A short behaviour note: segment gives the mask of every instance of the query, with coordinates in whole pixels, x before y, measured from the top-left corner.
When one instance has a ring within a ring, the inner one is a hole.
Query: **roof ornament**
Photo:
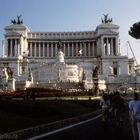
[[[16,19],[12,19],[11,22],[13,24],[23,24],[23,19],[21,19],[21,15],[19,16],[17,16],[17,21]]]
[[[101,22],[104,23],[111,23],[112,22],[112,18],[108,17],[108,14],[104,14],[104,18],[105,19],[101,18]]]

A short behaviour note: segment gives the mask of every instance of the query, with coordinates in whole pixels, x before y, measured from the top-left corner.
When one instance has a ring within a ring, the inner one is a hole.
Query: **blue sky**
[[[113,23],[120,26],[120,30],[121,50],[123,55],[127,55],[127,41],[129,40],[137,59],[140,65],[140,54],[139,56],[140,48],[140,41],[134,39],[128,35],[128,31],[130,27],[134,23],[140,21],[140,0],[85,0],[0,0],[0,46],[2,46],[2,41],[4,38],[4,27],[10,25],[11,19],[16,18],[17,15],[22,15],[23,21],[24,19],[24,24],[28,26],[31,31],[68,31],[82,31],[95,30],[96,26],[101,23],[101,17],[103,17],[103,14],[109,14],[109,16],[113,18]],[[128,53],[130,57],[132,56],[129,48]]]

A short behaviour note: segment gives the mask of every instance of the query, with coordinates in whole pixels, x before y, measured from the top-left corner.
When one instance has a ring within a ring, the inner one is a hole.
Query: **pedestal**
[[[116,91],[116,85],[114,80],[114,78],[115,80],[114,75],[108,75],[107,86],[107,92],[109,92],[114,93],[112,92]],[[115,85],[114,86],[114,84],[115,84]]]
[[[98,78],[93,78],[93,81],[95,86],[94,91],[96,95],[100,95],[99,94],[98,82]]]
[[[15,91],[15,81],[16,81],[13,77],[12,79],[8,79],[8,90],[11,91]]]
[[[97,96],[98,95],[100,94],[99,91],[105,91],[106,89],[106,84],[105,80],[102,80],[97,78],[93,78],[93,81],[95,86],[95,90],[94,90]]]

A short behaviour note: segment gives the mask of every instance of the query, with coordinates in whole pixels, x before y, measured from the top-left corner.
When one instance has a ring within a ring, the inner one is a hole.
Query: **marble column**
[[[45,57],[45,42],[43,42],[43,57]]]
[[[76,54],[79,50],[78,49],[78,42],[76,42],[76,52],[75,52]]]
[[[58,52],[57,43],[56,41],[55,44],[55,58],[57,53]]]
[[[71,44],[72,42],[71,48],[72,46],[72,56],[74,56],[74,45],[72,41]]]
[[[41,42],[38,43],[39,51],[39,57],[41,57],[41,43],[40,45]]]
[[[105,54],[105,47],[106,43],[105,42],[105,38],[101,37],[101,40],[100,44],[101,48],[101,52],[104,57]],[[99,39],[98,40],[99,42]],[[94,50],[95,50],[95,49],[94,48]]]
[[[49,57],[49,42],[47,42],[47,57]]]
[[[66,56],[66,46],[65,41],[63,45],[64,49],[64,53]]]
[[[32,55],[33,53],[33,46],[31,41],[30,46],[30,57],[34,56]]]
[[[70,45],[68,41],[68,47],[67,45],[68,50],[67,48],[68,52],[68,58],[70,55]]]
[[[18,56],[20,55],[20,43],[18,38],[17,50]]]
[[[14,41],[16,40],[12,39],[12,56],[14,56],[15,50],[15,46]]]
[[[115,48],[116,52],[115,54],[118,55],[120,54],[120,48],[118,47],[120,47],[118,42],[118,38],[116,38],[118,37],[114,38],[114,42],[115,46],[116,50]]]
[[[17,44],[17,39],[15,39],[15,56],[18,56],[17,52],[17,48],[18,42]]]
[[[83,43],[82,42],[80,42],[80,50],[85,51],[83,50]],[[80,54],[83,55],[83,54]],[[83,53],[83,52],[82,53]]]
[[[11,38],[10,40],[10,55],[11,57],[13,53],[12,48],[13,43]]]
[[[73,43],[69,42],[69,46],[70,56],[72,56],[72,44]]]
[[[109,38],[107,38],[107,42],[106,53],[107,57],[109,54]]]
[[[19,39],[17,39],[17,56],[19,56]]]
[[[113,42],[113,38],[111,38],[111,42],[110,49],[110,54],[113,55],[114,55],[114,49]]]
[[[36,57],[37,52],[36,51],[36,41],[34,44],[34,56]]]
[[[53,43],[51,41],[51,57],[53,57]]]
[[[92,47],[91,45],[92,49],[92,56],[94,56],[94,49],[95,45],[94,47],[94,42],[92,42]]]
[[[90,50],[91,52],[90,46],[90,42],[88,42],[88,56],[90,56]]]
[[[2,47],[6,47],[4,49],[4,55],[8,56],[8,39],[6,37],[4,41],[5,43],[6,44]]]

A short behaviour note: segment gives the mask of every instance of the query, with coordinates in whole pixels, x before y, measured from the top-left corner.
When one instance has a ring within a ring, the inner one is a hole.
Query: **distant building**
[[[93,74],[96,67],[99,67],[99,74],[98,79],[104,80],[108,83],[110,83],[110,70],[112,75],[115,77],[123,77],[128,76],[134,73],[132,66],[134,65],[133,61],[129,62],[128,56],[122,56],[120,51],[119,32],[119,26],[113,24],[111,19],[105,16],[100,25],[98,25],[94,31],[55,32],[31,32],[28,27],[24,25],[22,21],[19,16],[17,20],[12,20],[12,25],[5,27],[5,56],[0,59],[1,69],[6,67],[10,67],[13,71],[13,76],[16,80],[17,85],[26,81],[32,73],[32,84],[44,84],[60,82],[71,82],[78,83],[83,81],[83,71],[85,75],[84,81],[91,82],[88,84],[85,83],[85,88],[88,89],[93,88]],[[87,87],[91,84],[92,86]],[[1,76],[3,75],[1,72]]]

